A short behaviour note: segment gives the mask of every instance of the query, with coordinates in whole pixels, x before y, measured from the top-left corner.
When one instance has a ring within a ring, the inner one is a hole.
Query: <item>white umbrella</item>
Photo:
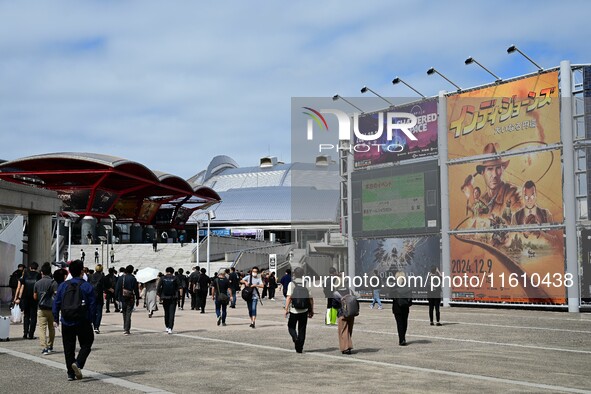
[[[140,269],[135,276],[137,281],[141,283],[146,283],[150,281],[158,278],[159,270],[154,268],[149,267],[145,267],[147,268]]]

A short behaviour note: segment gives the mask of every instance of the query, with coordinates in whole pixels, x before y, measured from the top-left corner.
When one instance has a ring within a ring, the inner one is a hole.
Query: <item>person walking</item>
[[[119,312],[119,307],[118,303],[114,294],[117,280],[117,272],[115,268],[111,267],[108,274],[105,278],[106,278],[106,287],[105,302],[106,304],[105,313],[110,313],[110,306],[111,302],[114,306],[116,314]]]
[[[335,289],[332,288],[332,277],[337,275],[337,271],[334,267],[330,267],[328,280],[325,284],[323,291],[326,299],[327,299],[327,307],[325,319],[325,325],[337,325],[337,320],[338,310],[332,306],[334,305],[333,297],[333,293]]]
[[[395,276],[396,280],[396,285],[393,291],[393,301],[392,310],[395,317],[400,346],[407,346],[406,335],[408,324],[408,319],[410,308],[412,304],[412,294],[410,285],[403,271],[398,271]]]
[[[288,321],[288,331],[294,343],[295,349],[297,353],[302,353],[305,341],[308,318],[312,318],[314,314],[313,309],[314,306],[313,299],[309,290],[303,286],[302,278],[303,274],[302,268],[298,267],[293,270],[293,281],[288,285],[285,312],[285,317],[289,316]]]
[[[102,319],[102,313],[104,302],[104,293],[110,289],[110,285],[109,281],[105,276],[103,272],[103,266],[99,264],[95,266],[95,272],[90,276],[89,281],[93,288],[95,293],[96,307],[96,312],[93,320],[94,334],[100,334],[100,326]]]
[[[153,251],[156,252],[157,252],[158,248],[157,249],[158,242],[156,238],[156,236],[152,242]]]
[[[241,283],[244,284],[250,294],[245,300],[247,304],[249,315],[251,322],[250,327],[254,329],[255,328],[257,311],[257,305],[259,301],[260,296],[258,290],[259,288],[263,288],[263,283],[259,275],[259,270],[257,266],[255,266],[251,269],[251,273],[242,279]],[[243,289],[243,299],[245,294]]]
[[[378,279],[377,284],[373,289],[373,297],[372,302],[370,305],[370,309],[373,309],[376,303],[378,304],[378,309],[382,311],[383,308],[380,297],[381,281],[379,274],[377,270],[374,270],[372,275]]]
[[[238,272],[237,273],[235,267],[231,267],[229,277],[230,287],[232,295],[231,300],[230,308],[235,308],[236,306],[236,300],[237,294],[240,290],[240,276]]]
[[[440,319],[441,288],[441,274],[437,267],[433,266],[430,271],[427,278],[427,291],[429,306],[429,313],[430,325],[433,326],[434,324],[434,309],[435,311],[436,322],[437,326],[441,326]]]
[[[166,274],[160,280],[157,287],[157,294],[160,298],[162,300],[164,312],[164,320],[167,334],[173,334],[174,321],[177,305],[177,298],[179,294],[179,289],[180,285],[178,279],[174,274],[174,269],[171,267],[166,267]]]
[[[83,249],[81,249],[81,257],[80,259],[83,263],[85,260],[85,253]]]
[[[72,279],[63,282],[58,288],[52,310],[55,328],[59,327],[61,321],[62,330],[62,337],[68,380],[83,379],[82,370],[90,353],[94,339],[94,335],[91,322],[95,312],[96,307],[94,290],[91,284],[82,279],[83,261],[75,260],[70,263],[69,269]],[[75,353],[77,340],[79,342],[80,350],[77,357]]]
[[[37,319],[39,331],[39,337],[43,355],[47,355],[53,352],[53,347],[55,336],[55,330],[52,310],[53,302],[58,286],[56,282],[51,277],[51,265],[48,263],[44,263],[41,268],[41,272],[42,278],[34,284],[34,298],[38,303]],[[50,336],[47,337],[47,331]]]
[[[146,308],[148,311],[148,317],[151,318],[153,314],[158,308],[157,295],[157,291],[158,279],[155,279],[148,282],[144,283],[145,293],[145,300]]]
[[[24,264],[19,264],[16,270],[10,275],[9,282],[9,286],[11,289],[12,295],[11,302],[13,305],[16,298],[16,295],[19,284],[19,280],[23,277],[23,273],[25,269],[25,268]]]
[[[184,274],[184,272],[183,268],[179,268],[176,277],[179,284],[178,295],[178,307],[182,310],[184,309],[185,295],[185,293],[187,285],[187,278]]]
[[[115,254],[114,249],[115,248],[111,247],[110,254],[110,260],[112,264],[115,262]]]
[[[217,320],[217,326],[221,325],[226,326],[227,308],[232,293],[232,289],[230,287],[230,283],[228,277],[227,279],[224,271],[219,272],[217,278],[213,282],[211,289],[211,294],[213,302],[214,300]],[[228,292],[231,292],[229,297]]]
[[[138,283],[134,275],[133,276],[134,269],[133,265],[128,265],[125,269],[125,274],[119,277],[116,287],[115,293],[121,304],[123,316],[124,335],[130,335],[131,323],[131,316],[134,306],[139,306],[139,292]]]
[[[268,292],[269,300],[275,301],[275,293],[277,286],[278,288],[275,272],[271,272],[268,278]]]
[[[35,339],[34,334],[37,324],[37,312],[38,304],[34,297],[34,287],[36,282],[41,279],[41,275],[37,271],[39,263],[33,262],[29,266],[28,271],[25,271],[22,278],[20,279],[15,302],[23,312],[23,339]]]
[[[204,314],[205,312],[206,301],[209,293],[209,288],[211,281],[209,277],[205,268],[201,268],[201,273],[198,280],[198,303],[201,310],[200,314]]]
[[[199,309],[200,305],[198,305],[198,281],[200,274],[200,266],[195,266],[188,279],[189,285],[188,289],[191,296],[191,310],[195,310]]]
[[[292,279],[291,276],[291,269],[286,269],[284,276],[280,279],[280,283],[282,286],[282,290],[284,298],[285,300],[287,297],[287,288]]]
[[[94,256],[94,260],[95,264],[98,264],[99,262],[99,253],[98,248],[95,248]]]
[[[267,297],[268,291],[268,274],[266,271],[262,273],[261,278],[263,282],[263,289],[261,299],[265,299]]]
[[[355,317],[356,316],[345,316],[345,309],[342,307],[345,301],[344,298],[347,295],[352,295],[351,289],[346,288],[341,288],[341,289],[334,291],[332,299],[333,301],[332,307],[338,310],[337,314],[338,322],[339,350],[340,349],[342,354],[351,355],[353,347],[352,340],[352,335]]]

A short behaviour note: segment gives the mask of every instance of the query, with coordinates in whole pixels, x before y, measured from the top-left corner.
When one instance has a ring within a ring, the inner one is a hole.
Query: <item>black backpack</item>
[[[67,284],[64,293],[61,305],[61,312],[64,320],[78,322],[87,319],[87,306],[80,288],[83,282],[76,283],[71,280],[66,282]]]
[[[176,296],[175,291],[174,280],[176,279],[173,277],[168,277],[164,276],[161,280],[162,280],[162,296],[168,297],[172,298]]]
[[[308,309],[310,306],[309,293],[307,289],[299,285],[294,282],[294,288],[291,297],[291,306],[296,309]]]
[[[30,272],[25,276],[24,285],[23,298],[27,299],[28,300],[33,300],[34,288],[36,282],[37,282],[38,278],[36,273]]]

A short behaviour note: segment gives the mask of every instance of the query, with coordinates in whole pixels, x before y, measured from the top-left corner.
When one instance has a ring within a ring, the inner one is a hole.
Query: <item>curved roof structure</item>
[[[226,156],[215,156],[206,170],[200,172],[188,180],[194,185],[199,183],[214,190],[221,195],[224,203],[215,208],[216,218],[213,222],[218,225],[265,225],[324,224],[331,225],[338,224],[339,208],[339,189],[341,180],[337,163],[327,158],[325,163],[284,163],[277,161],[275,157],[262,158],[259,166],[239,167],[234,160]],[[200,218],[197,212],[187,222],[192,223]]]
[[[57,191],[64,202],[65,210],[74,212],[80,215],[89,215],[97,217],[116,216],[118,221],[125,220],[151,224],[156,216],[160,222],[155,224],[183,225],[193,211],[220,202],[220,197],[213,189],[201,185],[193,187],[181,177],[158,171],[153,171],[141,164],[127,159],[95,153],[75,153],[66,152],[39,155],[22,158],[0,164],[0,179]],[[156,214],[164,207],[168,210],[168,215]]]

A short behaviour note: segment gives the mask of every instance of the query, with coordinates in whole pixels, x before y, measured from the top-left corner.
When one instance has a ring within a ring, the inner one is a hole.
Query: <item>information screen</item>
[[[424,173],[415,174],[401,175],[362,181],[362,231],[414,228],[425,227],[424,186]]]

